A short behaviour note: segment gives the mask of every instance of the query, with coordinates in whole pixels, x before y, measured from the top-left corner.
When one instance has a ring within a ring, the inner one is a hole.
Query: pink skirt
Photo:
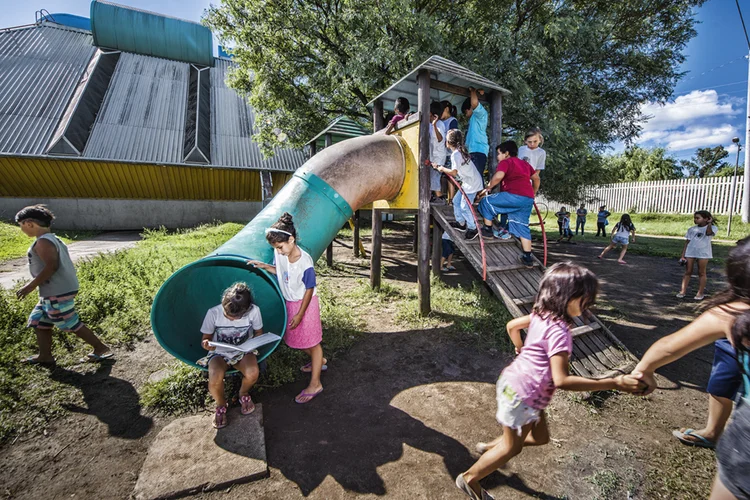
[[[318,296],[314,295],[311,300],[299,325],[293,329],[287,329],[284,339],[286,344],[290,347],[296,349],[305,349],[313,347],[321,343],[322,339],[322,327],[320,313],[320,306]],[[286,302],[287,316],[288,324],[299,310],[303,301]]]

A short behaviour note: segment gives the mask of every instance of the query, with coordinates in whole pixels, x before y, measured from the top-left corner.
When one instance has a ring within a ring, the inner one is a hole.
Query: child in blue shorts
[[[25,362],[32,364],[52,365],[55,361],[52,352],[52,328],[56,327],[61,330],[74,332],[77,336],[92,346],[94,351],[81,361],[99,361],[113,357],[113,352],[80,320],[76,311],[74,299],[79,289],[76,271],[65,244],[51,232],[50,227],[55,215],[44,205],[35,205],[24,208],[16,214],[15,220],[25,235],[36,238],[28,250],[28,257],[30,272],[34,279],[16,292],[16,296],[21,300],[38,287],[40,298],[39,302],[30,314],[27,326],[35,329],[39,350],[39,355],[27,358]]]
[[[452,259],[455,252],[454,244],[448,232],[443,232],[442,238],[441,240],[442,244],[441,267],[441,271],[454,271],[455,268],[452,264]]]

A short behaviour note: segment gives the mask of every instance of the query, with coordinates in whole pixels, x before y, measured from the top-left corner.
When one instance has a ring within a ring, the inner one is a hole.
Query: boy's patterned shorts
[[[39,303],[35,306],[30,315],[28,320],[27,327],[46,330],[51,329],[55,326],[62,331],[68,331],[75,332],[84,326],[79,317],[75,309],[75,303],[74,299],[77,291],[69,294],[58,296],[40,297]]]

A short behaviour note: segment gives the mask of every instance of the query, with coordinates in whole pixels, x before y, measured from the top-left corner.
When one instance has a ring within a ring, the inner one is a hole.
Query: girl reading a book
[[[237,369],[242,375],[239,399],[242,415],[248,415],[256,409],[249,392],[258,379],[259,371],[256,355],[252,352],[247,352],[222,346],[211,346],[208,342],[216,342],[233,345],[240,345],[251,337],[262,334],[263,323],[260,310],[253,302],[251,293],[246,283],[236,283],[223,292],[221,304],[209,309],[201,326],[202,340],[202,347],[210,352],[207,356],[197,361],[199,365],[207,367],[209,376],[208,389],[217,404],[212,426],[218,429],[227,426],[227,403],[224,390],[224,375],[230,367]]]

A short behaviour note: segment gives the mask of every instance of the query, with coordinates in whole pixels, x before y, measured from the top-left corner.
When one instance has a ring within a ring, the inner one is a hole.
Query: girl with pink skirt
[[[289,347],[305,351],[311,358],[311,362],[302,367],[302,371],[311,373],[310,383],[294,400],[301,405],[310,401],[324,390],[320,379],[322,369],[326,368],[321,344],[322,338],[322,330],[319,301],[316,292],[316,278],[313,261],[310,255],[299,247],[296,242],[296,234],[292,216],[285,212],[276,223],[266,230],[266,239],[274,248],[274,264],[270,265],[251,259],[248,264],[258,267],[276,275],[283,296],[286,302],[287,316],[289,321],[284,339]]]

